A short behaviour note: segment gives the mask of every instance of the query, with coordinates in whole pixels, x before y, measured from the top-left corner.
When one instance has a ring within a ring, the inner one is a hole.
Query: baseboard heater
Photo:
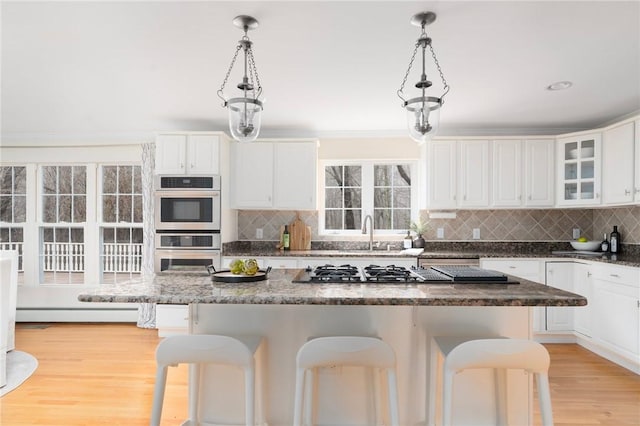
[[[27,308],[25,307],[16,309],[16,321],[19,322],[133,322],[137,322],[138,318],[138,310],[136,305],[129,308],[54,308],[50,307],[44,308]]]

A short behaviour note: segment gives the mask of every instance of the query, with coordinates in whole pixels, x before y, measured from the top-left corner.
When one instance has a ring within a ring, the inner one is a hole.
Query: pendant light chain
[[[251,47],[248,48],[247,55],[249,63],[249,72],[252,86],[254,82],[254,75],[255,77],[255,83],[257,84],[257,88],[256,97],[260,96],[262,92],[262,88],[257,70],[253,54]]]
[[[226,106],[226,100],[223,95],[223,91],[226,85],[238,56],[239,52],[242,47],[240,44],[237,47],[229,67],[222,84],[220,88],[217,92],[218,96],[224,101]]]
[[[416,43],[416,44],[412,54],[408,68],[404,77],[400,88],[397,92],[398,97],[404,102],[405,98],[402,96],[404,87],[406,83],[414,62],[420,43]]]
[[[450,88],[445,78],[442,70],[431,43],[429,43],[429,47],[432,55],[432,57],[436,66],[444,86],[444,92],[441,96],[441,103],[444,104],[444,96],[449,92]]]

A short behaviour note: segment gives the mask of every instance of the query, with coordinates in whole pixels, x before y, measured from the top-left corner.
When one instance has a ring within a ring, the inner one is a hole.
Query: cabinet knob
[[[640,194],[640,188],[636,188],[635,191],[635,193]]]
[[[610,276],[615,278],[619,278],[619,275],[617,274],[610,274]]]
[[[591,272],[587,272],[587,277],[591,277],[592,276]]]
[[[532,196],[530,194],[528,197],[529,200],[532,200]]]
[[[599,197],[599,193],[596,193],[595,196],[596,199],[600,198]]]
[[[625,189],[625,195],[630,195],[631,193],[631,191],[627,189]]]

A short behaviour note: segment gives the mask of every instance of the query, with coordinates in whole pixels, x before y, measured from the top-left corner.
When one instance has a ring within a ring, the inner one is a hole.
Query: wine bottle
[[[610,242],[609,247],[611,254],[615,254],[620,252],[620,235],[617,229],[617,226],[613,226],[613,230],[610,234],[610,239],[609,237]]]
[[[609,249],[609,243],[607,239],[607,233],[604,233],[604,237],[601,243],[601,251],[606,253]]]
[[[288,225],[285,225],[284,230],[282,237],[282,245],[284,250],[290,250],[290,234],[288,229]]]
[[[403,241],[403,248],[406,249],[412,248],[413,241],[410,235],[410,231],[407,231],[407,234]]]

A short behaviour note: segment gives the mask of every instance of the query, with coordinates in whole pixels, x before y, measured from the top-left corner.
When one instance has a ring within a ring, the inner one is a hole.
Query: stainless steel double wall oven
[[[186,176],[182,175],[157,175],[155,182],[155,267],[156,272],[171,270],[199,268],[213,264],[218,270],[221,262],[221,238],[220,234],[221,220],[221,184],[219,175]]]

